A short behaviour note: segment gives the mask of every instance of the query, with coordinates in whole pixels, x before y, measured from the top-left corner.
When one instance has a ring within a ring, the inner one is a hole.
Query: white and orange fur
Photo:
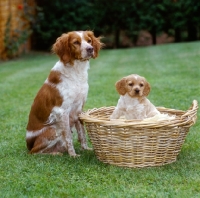
[[[72,129],[75,125],[78,135],[78,140],[80,141],[82,149],[88,149],[85,132],[83,124],[78,117],[81,112],[87,97],[88,91],[88,79],[89,59],[97,57],[99,51],[103,45],[100,40],[100,37],[95,37],[92,31],[76,31],[63,34],[58,38],[52,48],[52,51],[58,55],[60,59],[51,70],[48,77],[37,94],[32,105],[27,126],[26,139],[27,147],[30,153],[37,153],[60,154],[67,152],[71,156],[77,156],[73,144]]]
[[[145,78],[136,74],[132,74],[132,75],[127,76],[116,82],[115,87],[116,85],[116,89],[120,95],[120,97],[118,101],[118,103],[110,117],[112,119],[117,119],[124,116],[127,120],[134,119],[143,120],[143,119],[152,117],[156,115],[159,115],[160,113],[156,108],[147,98],[147,97],[150,92],[150,85]]]

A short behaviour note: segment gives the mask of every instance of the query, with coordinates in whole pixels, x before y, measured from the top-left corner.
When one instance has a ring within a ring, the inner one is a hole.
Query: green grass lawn
[[[61,156],[37,155],[29,155],[26,148],[25,139],[25,130],[31,105],[38,90],[45,80],[51,69],[57,60],[55,55],[40,53],[32,53],[15,60],[0,63],[0,197],[41,197],[50,198],[61,197],[66,198],[70,197],[79,198],[142,198],[146,197],[159,198],[195,198],[200,197],[200,122],[198,121],[190,130],[176,162],[161,167],[145,168],[137,169],[125,168],[104,164],[97,160],[93,151],[81,151],[79,143],[74,137],[75,148],[77,153],[82,155],[78,158],[72,158],[65,154]],[[86,110],[96,107],[116,105],[119,96],[116,91],[114,85],[116,81],[125,76],[134,73],[145,76],[150,83],[152,88],[148,98],[157,106],[161,106],[183,110],[187,110],[194,99],[200,102],[200,42],[194,42],[192,43],[172,44],[142,48],[113,50],[102,50],[98,58],[91,61],[91,67],[89,71],[89,86],[90,86],[87,103],[84,108]]]

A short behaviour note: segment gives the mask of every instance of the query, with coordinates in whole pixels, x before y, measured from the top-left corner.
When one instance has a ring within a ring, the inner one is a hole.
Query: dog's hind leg
[[[53,154],[53,155],[57,154],[61,154],[65,152],[67,152],[67,148],[66,143],[61,133],[58,137],[56,134],[56,130],[53,128],[49,128],[39,136],[35,138],[35,143],[34,141],[33,147],[30,151],[31,154],[41,153],[42,154]]]

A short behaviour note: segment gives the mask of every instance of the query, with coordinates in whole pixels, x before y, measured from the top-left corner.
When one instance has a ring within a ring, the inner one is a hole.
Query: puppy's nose
[[[89,54],[92,54],[93,52],[93,47],[87,47],[86,50]]]
[[[140,90],[137,88],[135,89],[135,93],[139,93]]]

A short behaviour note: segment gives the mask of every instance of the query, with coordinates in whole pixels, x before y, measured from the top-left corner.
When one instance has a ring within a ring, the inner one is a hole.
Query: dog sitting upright
[[[148,95],[150,91],[150,84],[147,82],[145,78],[140,76],[136,74],[132,74],[132,75],[127,76],[116,82],[116,89],[120,95],[117,106],[115,108],[111,116],[109,117],[112,119],[117,119],[121,117],[121,116],[125,116],[126,119],[137,119],[142,120],[146,118],[152,117],[160,113],[152,103],[146,98]]]
[[[57,39],[52,48],[53,52],[58,55],[60,60],[57,62],[51,70],[49,75],[41,88],[37,94],[32,105],[27,126],[26,139],[27,147],[30,153],[42,153],[57,154],[67,152],[71,156],[76,156],[76,153],[74,149],[71,129],[75,126],[82,149],[89,149],[87,145],[84,128],[78,116],[82,111],[83,106],[86,100],[89,86],[88,85],[88,79],[89,59],[97,57],[99,51],[103,45],[100,41],[100,37],[96,38],[92,31],[74,31],[62,35]]]

